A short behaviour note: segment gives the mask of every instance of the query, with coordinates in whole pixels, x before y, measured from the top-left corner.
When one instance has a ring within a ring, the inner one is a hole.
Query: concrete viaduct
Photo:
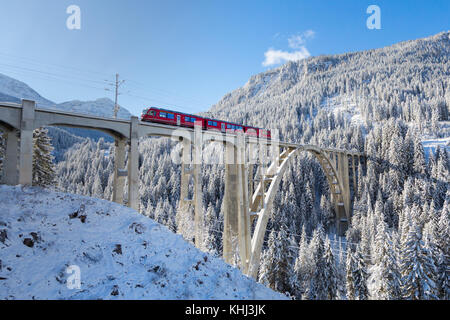
[[[151,136],[170,137],[182,143],[180,200],[178,210],[185,211],[193,205],[195,224],[195,243],[199,248],[203,241],[203,214],[201,188],[201,179],[202,149],[205,142],[223,143],[225,150],[225,173],[223,257],[226,262],[231,263],[233,256],[238,252],[243,273],[253,277],[257,276],[266,229],[274,199],[284,172],[293,158],[301,152],[309,152],[318,160],[329,183],[331,200],[334,206],[338,233],[343,234],[351,221],[352,203],[351,186],[356,190],[356,169],[364,160],[364,154],[357,152],[281,142],[275,134],[270,141],[240,134],[234,135],[202,130],[197,124],[194,129],[142,122],[136,117],[126,120],[103,118],[96,116],[36,108],[34,101],[22,100],[22,104],[0,103],[0,129],[6,142],[6,147],[3,165],[2,183],[10,185],[32,185],[33,130],[46,126],[65,126],[100,130],[115,138],[115,160],[113,201],[122,204],[125,178],[128,178],[128,206],[139,211],[139,185],[138,148],[139,138]],[[190,178],[193,182],[192,199],[188,199]],[[257,164],[258,178],[254,179],[253,164]],[[125,155],[128,150],[128,167],[125,169]]]

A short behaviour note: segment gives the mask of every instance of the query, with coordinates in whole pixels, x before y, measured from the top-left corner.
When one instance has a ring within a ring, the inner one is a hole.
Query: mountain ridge
[[[41,96],[38,92],[22,81],[16,79],[0,73],[0,101],[9,102],[20,103],[22,99],[28,99],[36,101],[36,105],[40,108],[91,114],[104,117],[113,117],[114,113],[114,102],[110,99],[105,97],[90,101],[72,100],[60,103],[56,103]],[[131,113],[121,105],[118,114],[118,118],[127,119],[131,118]]]
[[[357,107],[357,111],[367,123],[380,118],[396,117],[411,121],[431,120],[431,114],[434,108],[443,109],[438,111],[441,120],[448,119],[448,112],[442,104],[450,105],[450,31],[446,31],[421,39],[404,41],[386,47],[342,54],[313,56],[299,61],[291,61],[276,68],[251,76],[243,86],[228,93],[209,110],[208,115],[233,121],[240,121],[255,126],[280,129],[282,137],[290,126],[295,126],[304,119],[313,119],[321,110],[324,101],[337,95],[343,97],[352,96]],[[291,135],[293,141],[301,141],[301,134]],[[424,106],[430,106],[430,110],[421,110]],[[415,114],[418,109],[422,115]]]

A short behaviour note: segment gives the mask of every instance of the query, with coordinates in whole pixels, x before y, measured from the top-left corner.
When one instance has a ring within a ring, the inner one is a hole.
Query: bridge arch
[[[337,164],[331,159],[330,153],[316,146],[305,146],[297,148],[286,148],[274,162],[270,166],[258,184],[252,197],[250,204],[250,209],[254,216],[257,216],[257,222],[251,240],[251,251],[248,269],[248,274],[256,279],[258,272],[264,239],[269,218],[275,196],[278,191],[280,183],[289,164],[296,156],[302,152],[309,152],[318,160],[327,178],[329,184],[332,201],[335,205],[336,217],[339,231],[340,227],[342,212],[345,216],[346,221],[350,221],[350,212],[351,208],[345,204],[345,194],[349,194],[349,186],[346,185],[339,173]],[[345,153],[344,161],[349,161]],[[343,162],[339,162],[340,167],[344,166]],[[266,188],[266,183],[270,183],[267,189]],[[331,156],[334,157],[334,152]]]
[[[10,132],[16,130],[18,130],[13,124],[9,122],[5,119],[1,119],[0,122],[0,131],[6,132]]]

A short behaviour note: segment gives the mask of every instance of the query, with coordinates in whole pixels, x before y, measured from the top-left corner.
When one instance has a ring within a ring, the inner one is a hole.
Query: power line
[[[0,65],[9,68],[18,69],[27,72],[42,74],[59,78],[64,80],[68,78],[67,75],[60,74],[44,71],[23,67],[12,65],[1,63],[0,64]],[[77,78],[72,76],[71,78],[78,81],[86,81],[95,83],[104,84],[100,81],[83,78]]]
[[[74,71],[79,73],[90,74],[96,74],[97,76],[108,77],[112,75],[101,72],[89,70],[83,70],[79,68],[73,67],[75,66],[70,66],[55,64],[45,63],[33,58],[31,58],[23,57],[6,53],[2,52],[0,52],[0,56],[1,55],[10,59],[22,60],[29,64],[34,65],[41,65],[43,66],[56,68]]]
[[[160,103],[158,104],[163,104],[162,107],[170,108],[171,107],[176,107],[180,109],[185,110],[189,112],[192,112],[192,108],[188,108],[188,107],[175,104],[162,101],[158,99],[156,99],[140,96],[132,94],[123,94],[125,95],[136,98],[146,101],[151,102],[151,101],[156,102]]]
[[[37,74],[30,74],[32,75],[27,74],[26,76],[33,78],[44,80],[52,81],[56,82],[61,83],[61,82],[73,85],[94,89],[103,91],[105,89],[101,88],[92,86],[77,82],[67,80],[67,79],[58,78],[46,76],[44,74],[44,76]],[[11,73],[20,76],[24,76],[24,73],[19,71],[8,71],[8,73]]]
[[[168,97],[173,97],[173,96],[181,98],[187,102],[204,105],[204,103],[192,97],[182,96],[181,96],[177,93],[167,90],[154,87],[150,89],[155,92],[156,92],[157,95],[160,95]],[[141,83],[134,80],[129,80],[132,84],[133,82],[136,89],[137,87],[137,90],[144,90],[148,91],[149,90],[148,85],[141,84]]]
[[[27,58],[0,52],[0,55],[5,56],[11,60],[18,60],[22,65],[24,60],[26,64],[34,66],[32,68],[2,63],[2,65],[11,68],[32,72],[50,75],[51,76],[66,79],[68,78],[67,72],[63,74],[59,71],[53,72],[38,70],[36,66],[40,67],[45,66],[47,71],[49,66],[54,68],[61,69],[70,70],[71,74],[69,77],[80,81],[86,81],[104,85],[104,81],[99,80],[98,78],[93,79],[91,76],[87,76],[87,74],[95,74],[97,78],[98,75],[104,76],[108,74],[95,71],[82,70],[72,66],[66,66],[54,64],[44,63],[35,59]],[[131,85],[135,88],[132,90],[143,91],[150,91],[158,96],[174,98],[177,100],[186,102],[189,104],[191,103],[203,105],[203,103],[196,99],[182,96],[176,93],[166,90],[154,88],[149,88],[141,83],[131,79],[127,79],[127,82],[131,82]],[[187,107],[179,104],[169,103],[162,101],[167,107],[174,106],[187,110],[191,110],[193,107]],[[160,101],[162,100],[135,95],[133,97],[150,101]],[[73,75],[74,71],[81,75]],[[110,81],[108,83],[113,85],[115,83]]]

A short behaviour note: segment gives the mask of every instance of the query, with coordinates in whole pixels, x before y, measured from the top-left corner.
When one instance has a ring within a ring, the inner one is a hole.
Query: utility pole
[[[116,74],[115,77],[115,84],[109,83],[109,85],[113,85],[115,87],[115,91],[114,110],[114,118],[117,118],[117,115],[120,108],[118,104],[118,96],[120,95],[119,91],[119,87],[126,81],[124,80],[119,81],[119,74]],[[105,88],[105,90],[110,91],[112,91],[108,88]],[[106,79],[105,81],[107,81]]]

